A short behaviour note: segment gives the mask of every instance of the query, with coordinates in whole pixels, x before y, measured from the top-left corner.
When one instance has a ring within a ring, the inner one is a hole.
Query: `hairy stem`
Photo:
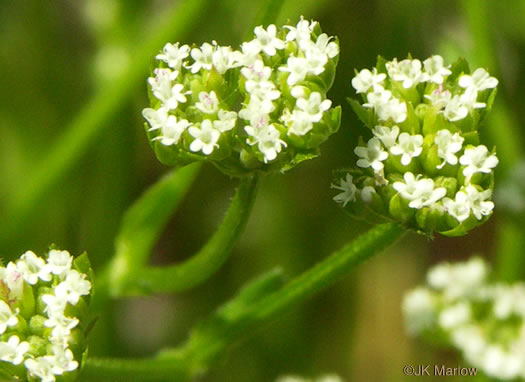
[[[241,178],[239,186],[226,215],[219,227],[210,239],[199,252],[184,262],[170,266],[146,267],[130,279],[130,283],[124,289],[127,295],[172,292],[190,289],[206,280],[219,269],[229,256],[234,245],[238,240],[246,224],[253,206],[258,187],[258,176],[254,175]]]
[[[249,335],[262,325],[276,318],[293,307],[333,284],[352,268],[390,245],[403,236],[405,230],[397,224],[388,223],[376,226],[276,291],[274,291],[250,304],[245,302],[237,304],[235,299],[226,304],[226,308],[221,309],[209,319],[196,326],[187,341],[179,347],[165,351],[155,358],[142,360],[120,359],[110,360],[88,359],[85,365],[85,377],[94,378],[98,376],[111,375],[146,380],[156,380],[166,378],[175,382],[186,381],[205,372],[213,363],[225,353],[225,349],[233,343]],[[227,309],[233,306],[237,309]]]

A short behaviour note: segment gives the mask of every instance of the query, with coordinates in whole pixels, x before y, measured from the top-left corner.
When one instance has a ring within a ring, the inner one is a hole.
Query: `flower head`
[[[332,103],[326,96],[334,78],[339,52],[338,40],[322,32],[317,22],[301,19],[296,25],[279,28],[275,25],[259,26],[254,29],[254,38],[241,44],[240,49],[220,45],[214,41],[193,47],[168,43],[156,57],[158,66],[149,80],[151,106],[143,110],[149,140],[158,157],[163,163],[178,166],[201,160],[210,162],[228,175],[241,176],[251,172],[282,172],[305,160],[319,155],[319,145],[338,129],[340,121],[340,108],[332,108]],[[388,110],[389,118],[400,119],[401,107],[393,104]]]
[[[13,370],[12,365],[17,366],[17,376],[22,380],[35,380],[55,382],[59,376],[67,375],[73,379],[80,365],[80,360],[85,350],[84,341],[87,313],[80,313],[86,309],[92,287],[89,274],[90,266],[86,254],[74,260],[68,251],[51,249],[45,258],[37,256],[33,251],[27,251],[15,262],[10,262],[0,273],[0,284],[4,286],[0,294],[0,366],[0,371],[3,376],[3,371]],[[21,286],[8,281],[15,269],[19,270]],[[21,288],[23,293],[13,295],[13,288]],[[83,309],[77,309],[80,303]]]
[[[419,232],[431,235],[435,232],[450,236],[460,236],[486,221],[494,209],[494,204],[491,200],[494,176],[493,172],[498,163],[496,155],[483,145],[472,145],[479,142],[478,128],[492,104],[493,89],[498,83],[483,70],[477,70],[470,74],[466,63],[461,61],[453,65],[446,65],[442,57],[434,55],[422,62],[411,58],[399,61],[395,59],[389,62],[379,57],[376,68],[360,70],[352,80],[352,84],[362,101],[352,100],[351,105],[361,121],[370,129],[373,135],[366,146],[362,144],[355,148],[354,152],[358,157],[355,168],[349,171],[352,177],[352,192],[337,195],[335,200],[354,216],[377,221],[378,216],[388,221],[396,221]],[[338,179],[344,176],[344,170],[338,173]],[[361,197],[351,197],[358,191]]]

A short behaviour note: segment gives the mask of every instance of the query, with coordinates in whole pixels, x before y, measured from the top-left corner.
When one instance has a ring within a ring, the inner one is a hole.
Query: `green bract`
[[[90,262],[85,254],[75,259],[67,252],[51,249],[46,260],[27,250],[18,261],[9,263],[6,267],[0,267],[0,377],[9,379],[47,382],[75,380],[81,363],[87,352],[85,338],[89,323],[88,311],[89,297],[92,288]]]
[[[375,221],[396,221],[409,228],[428,234],[436,232],[449,236],[460,236],[487,220],[495,206],[491,200],[494,179],[493,170],[498,162],[495,152],[480,144],[478,129],[492,106],[498,82],[483,69],[478,69],[471,73],[467,63],[461,59],[451,66],[444,66],[441,56],[432,56],[423,62],[410,58],[399,62],[395,59],[389,62],[379,57],[376,69],[358,72],[351,83],[363,101],[350,100],[351,105],[361,121],[372,131],[373,137],[366,142],[362,140],[354,152],[359,158],[354,169],[338,172],[339,184],[332,186],[344,192],[333,198],[354,216]]]
[[[303,161],[319,155],[319,145],[338,129],[340,122],[340,108],[331,108],[331,101],[325,97],[333,82],[339,51],[338,42],[322,32],[317,22],[302,20],[295,26],[288,26],[278,29],[273,25],[255,28],[255,39],[241,44],[241,50],[234,50],[228,46],[219,46],[215,41],[191,48],[187,45],[166,44],[161,54],[157,55],[158,64],[149,80],[151,108],[144,109],[143,115],[148,122],[146,126],[151,145],[161,163],[179,166],[198,161],[209,161],[228,175],[239,176],[256,171],[267,172],[288,170]]]

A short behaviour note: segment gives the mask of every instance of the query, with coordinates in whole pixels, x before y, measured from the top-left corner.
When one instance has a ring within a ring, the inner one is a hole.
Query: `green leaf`
[[[463,58],[461,56],[451,67],[451,73],[448,78],[446,82],[455,82],[458,77],[462,74],[470,74],[470,70],[468,62]]]
[[[353,110],[361,121],[362,122],[370,129],[372,130],[374,127],[374,118],[373,111],[369,109],[363,107],[357,100],[349,98],[347,98],[348,101]]]

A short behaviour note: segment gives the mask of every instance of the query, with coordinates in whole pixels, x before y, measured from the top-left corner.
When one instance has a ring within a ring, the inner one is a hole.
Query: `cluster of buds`
[[[334,374],[330,374],[328,375],[324,375],[314,379],[305,378],[297,376],[286,376],[278,378],[276,382],[343,382],[343,380],[338,376]]]
[[[480,68],[471,73],[465,60],[458,60],[454,65],[445,66],[441,56],[433,56],[423,61],[413,59],[386,61],[380,57],[374,70],[363,69],[352,79],[352,85],[363,101],[351,100],[351,105],[361,121],[372,131],[373,136],[366,143],[362,140],[354,152],[358,158],[356,168],[338,173],[339,183],[333,186],[343,192],[333,198],[354,216],[398,222],[409,228],[431,235],[435,232],[450,236],[460,236],[487,220],[492,212],[493,170],[499,162],[495,153],[479,143],[478,129],[492,105],[498,80]]]
[[[17,262],[9,262],[6,267],[0,267],[0,376],[8,379],[49,382],[74,380],[86,350],[85,336],[88,324],[88,305],[91,288],[90,265],[86,254],[75,259],[66,251],[51,249],[45,260],[31,251],[26,251]]]
[[[302,161],[319,155],[319,145],[338,129],[340,122],[340,108],[331,108],[332,102],[325,97],[333,82],[339,51],[338,41],[322,32],[317,22],[301,19],[296,26],[285,26],[278,30],[274,24],[265,29],[261,26],[255,28],[255,39],[242,43],[240,51],[227,46],[219,46],[216,42],[204,43],[200,47],[168,43],[156,57],[159,65],[148,80],[151,107],[143,110],[149,140],[159,160],[168,165],[183,165],[196,161],[209,161],[229,175],[240,176],[255,171],[285,171]]]
[[[454,347],[460,350],[465,360],[492,378],[507,380],[525,379],[525,284],[521,283],[510,285],[499,283],[488,283],[487,278],[488,270],[485,262],[479,258],[473,258],[465,263],[450,264],[446,263],[437,265],[428,272],[425,286],[410,291],[404,298],[403,307],[408,330],[413,334],[420,335],[432,342]]]

